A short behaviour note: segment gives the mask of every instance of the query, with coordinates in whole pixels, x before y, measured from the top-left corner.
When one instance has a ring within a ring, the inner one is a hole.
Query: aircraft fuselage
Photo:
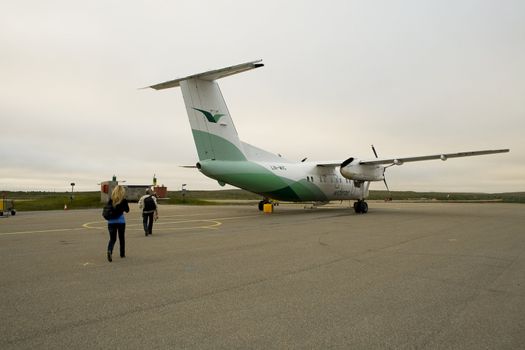
[[[344,178],[336,167],[322,167],[314,163],[303,162],[299,163],[281,162],[283,163],[271,162],[239,161],[203,160],[197,164],[197,168],[205,175],[216,180],[221,184],[229,184],[266,197],[286,201],[320,201],[362,199],[368,197],[368,183],[362,183],[359,187],[355,186],[354,181]]]

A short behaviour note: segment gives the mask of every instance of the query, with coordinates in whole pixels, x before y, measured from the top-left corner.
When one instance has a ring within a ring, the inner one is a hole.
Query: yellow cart
[[[14,201],[11,199],[7,199],[4,198],[0,199],[0,216],[4,216],[5,215],[7,216],[16,214],[16,211],[14,207]]]

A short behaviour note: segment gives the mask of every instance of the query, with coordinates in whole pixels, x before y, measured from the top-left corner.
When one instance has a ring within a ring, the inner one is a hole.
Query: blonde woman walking
[[[125,259],[125,229],[126,225],[124,212],[129,213],[129,206],[125,197],[126,193],[125,189],[122,185],[117,185],[112,192],[110,201],[113,207],[111,218],[108,221],[108,229],[110,238],[108,243],[107,256],[108,261],[112,263],[112,252],[118,235],[120,251],[120,257]]]

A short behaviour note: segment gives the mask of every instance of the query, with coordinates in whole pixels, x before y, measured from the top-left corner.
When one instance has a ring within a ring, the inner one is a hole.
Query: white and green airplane
[[[240,140],[237,132],[217,82],[218,79],[264,66],[260,60],[192,75],[147,87],[158,90],[181,86],[184,100],[199,158],[196,168],[205,175],[218,181],[221,186],[228,184],[261,195],[264,199],[258,204],[261,211],[264,204],[273,200],[299,202],[327,203],[332,200],[355,200],[354,209],[356,213],[366,213],[369,207],[365,201],[369,194],[369,186],[371,181],[383,181],[386,186],[385,171],[390,166],[417,161],[463,157],[509,152],[509,149],[486,150],[421,156],[380,159],[372,145],[376,159],[362,160],[354,157],[334,162],[307,162],[305,158],[300,162],[293,162]]]

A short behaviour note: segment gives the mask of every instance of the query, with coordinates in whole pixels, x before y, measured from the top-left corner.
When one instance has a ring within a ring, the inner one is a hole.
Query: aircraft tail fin
[[[221,160],[247,160],[246,155],[223,97],[218,84],[215,80],[263,66],[260,60],[196,74],[150,86],[148,87],[158,90],[181,86],[185,104],[198,154],[200,160],[210,159]]]

